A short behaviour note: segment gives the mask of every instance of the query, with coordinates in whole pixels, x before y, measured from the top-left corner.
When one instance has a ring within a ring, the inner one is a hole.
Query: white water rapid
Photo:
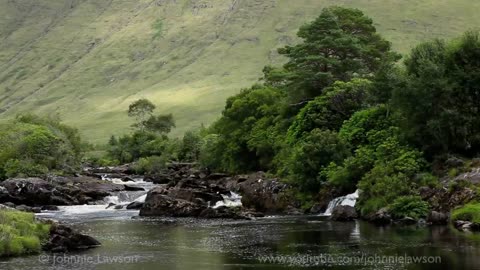
[[[332,214],[333,209],[337,206],[341,205],[345,205],[354,207],[359,196],[359,190],[357,189],[354,193],[339,197],[336,198],[329,202],[326,211],[320,215],[329,216]]]

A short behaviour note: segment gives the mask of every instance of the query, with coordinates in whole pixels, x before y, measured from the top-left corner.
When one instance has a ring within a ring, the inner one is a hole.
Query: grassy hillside
[[[78,127],[86,139],[101,144],[112,133],[127,132],[130,124],[125,112],[129,103],[143,97],[153,100],[161,112],[172,112],[177,120],[177,128],[173,134],[179,134],[202,123],[209,124],[218,117],[227,97],[257,81],[265,64],[278,64],[283,62],[274,49],[295,42],[295,33],[299,26],[315,17],[323,7],[336,4],[360,8],[374,19],[380,32],[394,43],[395,50],[405,52],[416,43],[435,37],[451,37],[480,24],[480,19],[476,11],[480,9],[480,2],[467,0],[206,0],[0,0],[0,119],[5,119],[23,111],[31,111],[42,114],[59,114],[67,123]]]

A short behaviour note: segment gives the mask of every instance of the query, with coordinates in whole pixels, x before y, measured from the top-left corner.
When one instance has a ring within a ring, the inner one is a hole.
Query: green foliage
[[[325,90],[325,94],[318,97],[308,103],[297,115],[288,132],[288,141],[292,142],[299,139],[305,134],[316,128],[333,130],[338,131],[345,120],[349,119],[352,114],[365,106],[365,100],[371,86],[371,82],[363,79],[355,79],[349,82],[336,82],[330,87]]]
[[[32,115],[19,115],[15,120],[0,126],[0,167],[3,172],[0,178],[20,176],[39,176],[44,175],[49,171],[55,171],[74,172],[79,166],[85,145],[82,144],[77,130],[64,125],[54,119],[42,118]]]
[[[181,144],[178,156],[179,160],[190,162],[195,162],[199,160],[201,151],[202,143],[202,138],[199,132],[191,131],[189,131],[184,134]]]
[[[228,99],[221,118],[213,124],[210,130],[210,134],[216,134],[217,136],[214,148],[219,156],[215,158],[207,158],[208,162],[212,165],[212,169],[218,169],[231,172],[237,172],[255,170],[267,170],[272,167],[272,162],[276,152],[283,141],[283,132],[279,131],[283,128],[284,121],[281,117],[282,103],[284,95],[281,91],[267,87],[255,86],[251,88],[243,90],[241,93]],[[207,147],[213,147],[212,143]],[[211,161],[218,160],[218,163]]]
[[[399,219],[406,217],[410,217],[416,219],[424,218],[428,215],[429,211],[429,207],[428,203],[424,201],[418,196],[402,196],[397,198],[392,202],[388,208],[393,217]]]
[[[164,134],[168,133],[172,130],[171,129],[175,127],[175,123],[172,114],[168,114],[164,115],[150,116],[143,124],[144,128],[148,131],[160,133],[164,133]]]
[[[478,32],[468,32],[458,40],[448,42],[437,40],[424,43],[414,48],[405,62],[407,77],[407,86],[396,90],[392,101],[405,116],[405,126],[412,141],[427,151],[430,157],[445,153],[455,153],[473,155],[480,151],[480,118],[478,112],[480,110],[478,85],[480,81],[480,36]]]
[[[168,161],[165,156],[148,156],[150,157],[141,158],[137,161],[134,164],[133,168],[136,174],[153,174],[161,172],[166,166],[166,162]]]
[[[318,192],[322,183],[326,180],[323,172],[331,162],[340,162],[348,156],[349,150],[345,142],[340,139],[335,131],[314,129],[302,140],[296,143],[291,150],[291,155],[286,165],[288,169],[289,177],[294,184],[298,185],[301,191],[306,192]]]
[[[470,203],[463,206],[454,210],[453,211],[451,217],[452,221],[460,220],[473,222],[477,224],[480,224],[480,203],[477,203],[473,202],[475,203]]]
[[[304,41],[296,46],[287,46],[279,50],[280,54],[287,56],[289,60],[284,66],[283,72],[269,68],[265,70],[267,83],[277,86],[286,86],[296,100],[302,100],[309,99],[321,95],[325,88],[331,85],[336,81],[349,81],[356,77],[369,77],[383,65],[398,60],[399,56],[390,51],[390,43],[377,34],[372,20],[363,14],[360,10],[341,7],[330,7],[322,10],[320,16],[309,24],[302,26],[297,35]]]
[[[3,169],[6,177],[8,178],[19,177],[41,177],[45,176],[48,172],[48,168],[44,165],[36,164],[31,161],[26,160],[10,159],[5,164]]]
[[[45,240],[48,237],[50,226],[36,221],[33,214],[11,210],[0,210],[0,257],[7,256],[16,256],[26,254],[32,254],[39,253],[41,249],[41,241]]]
[[[175,159],[174,154],[178,152],[178,143],[176,140],[170,139],[166,136],[147,131],[136,131],[130,135],[125,135],[115,140],[111,140],[107,151],[110,159],[117,160],[121,163],[133,162],[142,157],[157,156],[163,156],[168,159],[170,158]]]

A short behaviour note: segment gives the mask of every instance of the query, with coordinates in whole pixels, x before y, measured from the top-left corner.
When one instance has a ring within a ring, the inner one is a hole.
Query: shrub
[[[35,164],[33,162],[24,160],[13,159],[6,162],[4,166],[4,170],[5,176],[9,178],[18,177],[40,177],[44,176],[48,173],[48,169],[45,165]]]
[[[5,256],[16,256],[26,254],[32,254],[40,252],[41,248],[41,242],[48,237],[50,226],[36,221],[33,214],[11,210],[0,210],[0,257]]]
[[[141,158],[136,162],[135,162],[133,167],[134,171],[138,174],[152,174],[161,172],[165,167],[167,162],[165,158],[161,156],[150,156],[152,157]]]
[[[392,204],[389,205],[389,210],[393,217],[398,219],[406,217],[410,217],[416,219],[426,217],[429,211],[429,207],[428,203],[424,201],[418,196],[403,196],[395,199]]]
[[[452,213],[452,219],[453,221],[460,220],[468,221],[480,224],[480,203],[470,203],[454,210]]]

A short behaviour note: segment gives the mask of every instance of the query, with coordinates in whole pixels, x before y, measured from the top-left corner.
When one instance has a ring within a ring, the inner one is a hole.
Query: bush
[[[291,155],[286,164],[288,171],[290,180],[298,186],[302,192],[318,192],[322,183],[326,180],[323,172],[328,167],[331,162],[340,162],[348,156],[349,150],[345,142],[338,137],[336,132],[325,130],[314,129],[307,137],[296,144],[291,150]]]
[[[36,221],[33,214],[11,210],[0,210],[0,257],[7,256],[16,256],[26,254],[30,254],[39,253],[41,250],[41,242],[48,237],[50,227],[49,225],[40,223]]]
[[[424,201],[418,196],[403,196],[395,199],[392,204],[389,205],[389,210],[393,217],[399,219],[406,217],[410,217],[416,219],[423,218],[427,216],[429,211],[429,207],[428,203]]]
[[[4,173],[7,178],[20,177],[40,177],[44,176],[48,173],[48,169],[45,165],[35,164],[30,161],[13,159],[6,162],[4,166]]]
[[[20,175],[25,176],[37,176],[42,175],[51,170],[57,171],[72,172],[79,168],[83,151],[83,145],[80,140],[77,130],[71,128],[62,124],[57,120],[45,118],[41,118],[33,115],[20,115],[13,121],[0,126],[0,165],[2,173],[1,178],[12,177]]]
[[[138,174],[152,174],[161,172],[166,166],[167,161],[164,157],[160,156],[150,156],[152,157],[141,158],[136,162],[134,163],[133,167],[134,171]]]
[[[470,203],[454,210],[452,213],[452,219],[453,221],[460,220],[473,222],[479,224],[480,224],[480,203]]]

